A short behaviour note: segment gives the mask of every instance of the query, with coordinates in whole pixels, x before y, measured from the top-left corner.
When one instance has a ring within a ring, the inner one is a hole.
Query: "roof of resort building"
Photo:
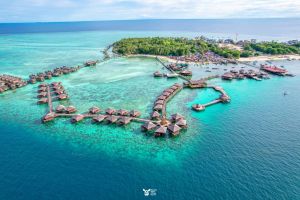
[[[93,121],[97,122],[101,122],[108,116],[104,115],[98,115],[95,117],[93,117]]]
[[[67,113],[73,113],[77,111],[75,107],[73,106],[67,106],[69,107],[65,107],[67,108],[65,109]]]
[[[164,106],[160,104],[156,104],[153,109],[158,111],[159,109],[160,111],[163,107]]]
[[[112,108],[107,108],[105,111],[106,113],[110,115],[116,113],[116,110]]]
[[[110,115],[106,118],[108,122],[112,123],[116,122],[119,118],[119,117],[114,115]]]
[[[176,123],[176,125],[178,125],[180,127],[186,127],[187,125],[187,121],[183,119],[179,119]]]
[[[94,106],[90,108],[89,111],[91,114],[95,114],[99,112],[100,112],[100,108],[99,108],[95,106]]]
[[[64,105],[58,105],[56,108],[56,112],[65,112],[66,108]]]
[[[124,109],[121,109],[116,112],[120,115],[124,115],[122,116],[128,115],[128,111]]]
[[[172,119],[176,121],[180,119],[184,119],[185,118],[181,115],[177,113],[172,115],[171,114]]]
[[[181,129],[178,125],[174,124],[170,124],[169,126],[168,124],[168,129],[171,133],[173,135],[177,135]]]
[[[151,118],[159,118],[160,116],[159,112],[155,111],[151,114]]]
[[[143,124],[142,127],[143,128],[146,130],[151,130],[155,128],[157,126],[152,122],[147,122]]]
[[[130,114],[129,112],[130,116],[135,117],[139,117],[141,114],[139,111],[133,110],[131,112],[130,110]]]
[[[168,127],[160,126],[155,130],[155,133],[166,134],[167,128]]]
[[[118,124],[125,125],[131,122],[131,119],[132,118],[123,116],[118,119]]]
[[[71,118],[71,122],[73,123],[78,122],[84,119],[84,116],[80,114],[78,114],[76,115]]]

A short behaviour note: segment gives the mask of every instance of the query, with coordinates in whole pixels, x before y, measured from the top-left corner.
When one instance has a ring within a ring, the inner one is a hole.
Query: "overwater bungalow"
[[[59,113],[64,113],[66,111],[66,107],[63,105],[58,105],[56,108],[56,112]]]
[[[171,95],[173,93],[167,92],[163,92],[163,95],[167,97]]]
[[[153,110],[160,111],[162,110],[163,106],[164,105],[158,104],[154,106],[153,109]]]
[[[141,126],[141,130],[144,131],[148,131],[153,130],[156,126],[154,123],[149,121],[150,122],[147,122],[142,125]]]
[[[165,101],[163,100],[158,100],[155,102],[155,106],[157,104],[164,104]]]
[[[60,100],[63,100],[68,99],[68,96],[65,94],[61,94],[58,96],[56,97]]]
[[[178,86],[174,85],[169,88],[172,89],[174,91],[178,89]]]
[[[128,117],[122,116],[124,117],[120,117],[117,122],[117,124],[121,125],[125,125],[131,122],[132,119],[129,117]]]
[[[45,74],[45,79],[51,79],[52,77],[52,75],[48,74],[46,76]]]
[[[95,106],[94,106],[89,109],[89,113],[94,114],[98,113],[99,111],[100,113],[100,108],[99,108]]]
[[[139,111],[133,110],[131,111],[130,111],[129,115],[132,117],[140,117],[141,113]]]
[[[55,113],[51,112],[49,113],[48,113],[44,116],[42,117],[42,121],[43,123],[51,121],[55,118]]]
[[[160,137],[165,135],[167,131],[167,127],[161,126],[159,126],[155,131],[155,137]]]
[[[108,123],[114,123],[120,118],[117,116],[113,115],[109,115],[106,119]]]
[[[227,103],[230,102],[230,97],[228,95],[224,94],[223,93],[220,97],[220,99],[223,103]]]
[[[38,92],[46,92],[47,91],[47,87],[40,87],[38,90]]]
[[[65,109],[66,113],[71,114],[69,113],[74,113],[78,110],[73,106],[69,106]]]
[[[96,65],[98,61],[88,61],[83,64],[87,67],[90,66],[95,66]]]
[[[111,108],[108,108],[108,110],[107,108],[105,112],[110,115],[117,113],[115,112],[117,111]]]
[[[41,98],[40,101],[39,99],[37,103],[40,104],[45,104],[49,101],[48,100],[47,98]]]
[[[176,123],[176,125],[182,128],[187,128],[187,121],[183,119],[179,119]]]
[[[156,99],[161,100],[165,100],[167,97],[163,95],[160,96]]]
[[[61,82],[52,82],[51,84],[52,86],[56,86],[61,85]]]
[[[177,121],[180,119],[184,119],[185,118],[181,115],[177,113],[172,115],[171,116],[172,121],[176,122]]]
[[[119,115],[126,116],[128,115],[128,111],[124,109],[121,109],[117,111],[118,116]]]
[[[205,110],[205,106],[204,106],[200,104],[195,104],[193,105],[192,106],[193,110],[197,111],[201,111]]]
[[[163,91],[166,92],[172,93],[177,89],[174,90],[170,88],[166,89]]]
[[[35,84],[36,83],[36,79],[35,78],[31,78],[28,82],[32,84]]]
[[[71,118],[71,122],[74,123],[76,123],[83,120],[84,118],[84,116],[80,114],[76,115]]]
[[[54,93],[57,95],[65,94],[65,91],[63,90],[56,90]]]
[[[47,96],[47,92],[42,92],[37,95],[38,98],[42,98]]]
[[[94,116],[92,120],[95,122],[99,123],[103,121],[104,121],[104,118],[105,120],[107,116],[105,115],[97,115],[95,118]]]
[[[151,114],[151,118],[156,120],[160,118],[160,116],[159,112],[155,111]]]
[[[167,128],[171,135],[175,136],[179,134],[179,132],[181,129],[178,125],[174,124],[170,124],[170,126],[169,124]]]
[[[38,76],[36,79],[37,81],[42,82],[45,80],[44,76]]]
[[[49,86],[45,83],[40,83],[42,84],[38,84],[40,85],[37,87],[42,88]]]

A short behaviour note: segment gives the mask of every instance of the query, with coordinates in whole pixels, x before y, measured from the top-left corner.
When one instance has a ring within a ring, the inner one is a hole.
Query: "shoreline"
[[[264,55],[252,57],[248,57],[242,58],[237,59],[237,61],[242,62],[248,62],[263,61],[267,61],[286,60],[290,60],[288,59],[296,60],[300,60],[300,55],[297,55],[292,54],[288,55]],[[125,57],[141,57],[156,58],[156,57],[160,59],[165,60],[168,62],[175,63],[194,63],[198,64],[201,62],[192,62],[178,61],[174,59],[170,58],[166,56],[155,55],[139,54],[134,54],[130,55],[126,55]],[[208,63],[203,63],[205,64],[209,64],[212,62],[206,62]]]

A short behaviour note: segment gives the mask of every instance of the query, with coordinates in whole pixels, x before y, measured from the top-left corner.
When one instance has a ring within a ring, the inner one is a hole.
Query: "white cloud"
[[[258,18],[281,17],[300,17],[300,0],[100,0],[62,0],[58,1],[48,0],[9,0],[11,1],[0,2],[0,7],[5,8],[3,12],[0,12],[0,20],[5,21],[50,21],[95,20],[124,19],[153,18],[241,18]]]

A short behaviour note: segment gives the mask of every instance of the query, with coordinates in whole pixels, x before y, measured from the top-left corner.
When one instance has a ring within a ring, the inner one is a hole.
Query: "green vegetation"
[[[219,47],[215,41],[206,40],[202,38],[189,39],[187,38],[156,37],[155,37],[150,37],[146,38],[129,38],[118,41],[113,44],[113,52],[119,54],[123,55],[142,54],[154,55],[171,56],[182,56],[199,54],[202,55],[206,52],[209,51],[213,52],[223,57],[228,58],[235,58],[255,56],[262,54],[282,55],[285,54],[300,54],[300,43],[289,45],[285,43],[281,43],[272,41],[272,42],[249,43],[244,45],[243,51],[236,50],[223,47]]]
[[[231,50],[227,48],[219,48],[217,45],[208,43],[202,39],[173,38],[150,37],[148,38],[131,38],[123,39],[113,44],[113,52],[119,54],[123,55],[138,54],[161,55],[166,56],[181,56],[195,54],[197,53],[202,54],[210,50],[218,54],[227,58],[239,58],[240,52],[236,50]]]
[[[300,48],[296,46],[289,45],[284,43],[280,43],[272,41],[273,42],[271,42],[251,43],[244,46],[244,50],[247,51],[254,51],[261,52],[267,54],[275,55],[292,54],[300,54]]]

